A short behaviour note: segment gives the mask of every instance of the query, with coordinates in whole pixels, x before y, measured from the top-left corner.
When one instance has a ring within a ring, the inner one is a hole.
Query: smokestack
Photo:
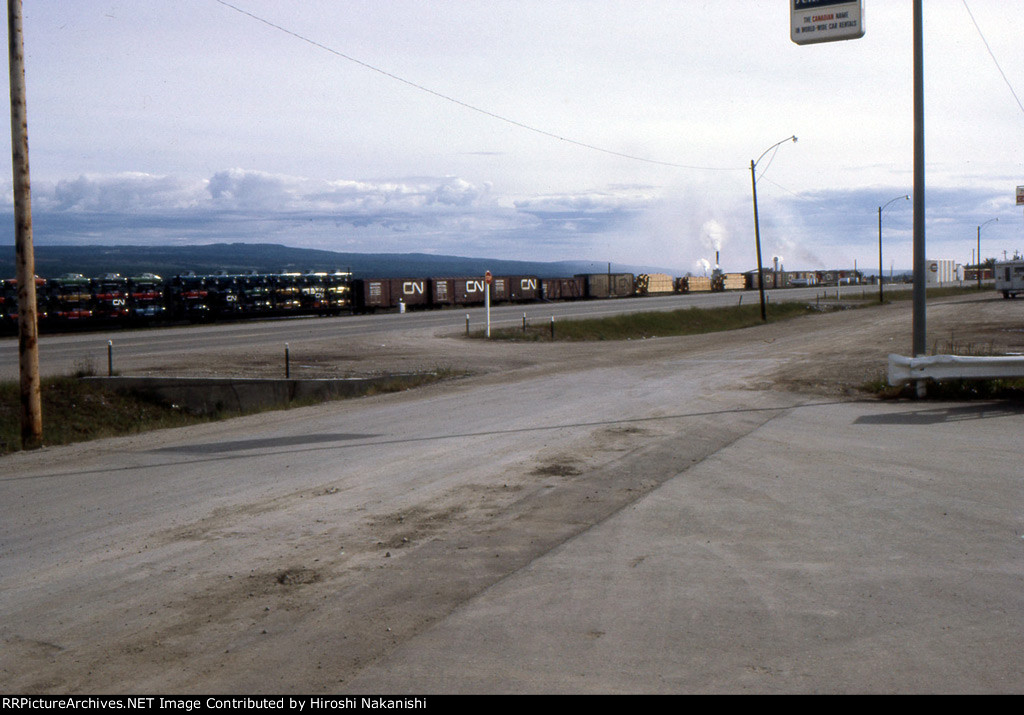
[[[716,259],[715,264],[716,268],[720,266],[719,256],[719,252],[720,251],[716,250]]]

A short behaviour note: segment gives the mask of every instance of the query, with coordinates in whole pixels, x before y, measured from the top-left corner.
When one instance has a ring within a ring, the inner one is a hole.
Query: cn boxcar
[[[507,276],[508,286],[508,300],[515,302],[537,300],[540,296],[540,280],[535,276]]]
[[[429,305],[430,294],[428,290],[428,279],[399,278],[401,279],[391,279],[391,294],[394,299],[408,307],[425,307]]]
[[[453,300],[456,305],[476,305],[485,303],[485,293],[487,286],[484,277],[465,278],[458,278],[452,279],[454,291],[453,294]]]
[[[572,278],[546,278],[541,280],[541,289],[542,299],[549,301],[560,300],[575,300],[585,298],[585,283],[582,277],[577,276]]]
[[[391,307],[390,286],[390,279],[358,279],[353,282],[355,297],[355,309],[359,312],[371,312],[377,309],[385,309]]]
[[[587,298],[609,298],[628,297],[635,294],[635,280],[633,274],[627,273],[598,273],[594,274],[579,274],[575,276],[584,279],[586,294]]]
[[[356,309],[361,312],[368,312],[378,309],[388,309],[397,307],[402,304],[408,307],[426,307],[432,303],[429,279],[415,278],[384,278],[382,279],[364,279],[355,281]]]

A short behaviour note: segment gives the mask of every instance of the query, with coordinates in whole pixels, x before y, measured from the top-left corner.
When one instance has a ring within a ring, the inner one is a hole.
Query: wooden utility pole
[[[18,287],[18,312],[21,419],[21,441],[23,449],[35,449],[42,445],[41,395],[38,362],[38,330],[33,241],[32,235],[31,199],[28,152],[27,121],[21,0],[8,0],[9,61],[16,258],[16,276]]]

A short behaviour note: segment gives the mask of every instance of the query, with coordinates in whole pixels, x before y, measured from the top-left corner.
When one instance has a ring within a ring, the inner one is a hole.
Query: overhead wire
[[[765,181],[777,187],[799,199],[807,201],[808,197],[800,194],[773,180],[769,178],[765,178],[763,176],[759,177],[759,181]]]
[[[964,6],[981,39],[985,46],[988,53],[1014,98],[1019,108],[1024,114],[1024,105],[1007,77],[980,27],[968,5],[966,0],[962,0]]]
[[[509,117],[496,113],[417,83],[335,49],[318,41],[276,23],[224,0],[214,0],[218,4],[319,49],[393,80],[466,109],[525,130],[583,148],[634,161],[676,168],[705,171],[744,171],[742,167],[719,167],[692,165],[646,158],[609,149],[541,129]]]
[[[765,173],[767,172],[779,150],[781,143],[775,146],[769,159],[768,163],[761,172],[757,179],[763,178]]]

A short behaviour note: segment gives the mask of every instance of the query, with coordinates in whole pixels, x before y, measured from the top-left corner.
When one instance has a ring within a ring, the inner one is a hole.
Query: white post
[[[488,281],[485,285],[485,297],[486,319],[486,336],[489,340],[491,336],[490,296],[490,282]]]

